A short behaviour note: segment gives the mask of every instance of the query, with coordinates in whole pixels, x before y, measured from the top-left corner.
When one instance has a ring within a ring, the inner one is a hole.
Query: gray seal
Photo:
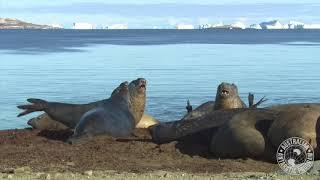
[[[75,128],[73,136],[67,140],[71,143],[77,142],[83,138],[88,138],[93,137],[99,135],[106,135],[111,136],[115,138],[121,138],[128,137],[132,132],[135,127],[135,120],[134,115],[132,112],[128,83],[125,82],[120,84],[116,91],[112,94],[111,98],[106,101],[99,106],[92,109],[84,114],[80,121]]]
[[[44,100],[40,99],[31,98],[26,100],[32,104],[16,106],[20,109],[25,110],[17,116],[19,117],[33,112],[39,111],[43,111],[49,116],[51,120],[55,120],[71,129],[74,129],[78,123],[80,119],[85,113],[94,108],[100,106],[105,103],[109,99],[106,99],[86,104],[72,104],[56,102],[48,102]],[[131,81],[129,85],[130,99],[133,114],[135,118],[135,123],[138,124],[143,114],[145,106],[146,98],[146,80],[142,78],[138,78],[138,79]],[[46,127],[48,122],[42,122],[37,124],[45,124]],[[35,122],[34,123],[30,120],[28,124],[36,124]],[[116,88],[111,95],[118,91]],[[37,120],[35,119],[32,120],[35,121]]]

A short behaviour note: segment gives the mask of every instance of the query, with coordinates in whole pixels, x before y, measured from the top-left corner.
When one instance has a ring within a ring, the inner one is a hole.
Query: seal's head
[[[221,99],[234,98],[238,96],[238,89],[236,85],[235,84],[231,84],[223,82],[224,83],[221,83],[218,87],[216,96],[220,98]]]
[[[130,103],[129,92],[128,83],[127,81],[123,82],[112,92],[111,98],[114,100],[127,103],[131,104]]]
[[[31,119],[26,123],[29,125],[33,128],[35,129],[44,130],[64,130],[68,129],[68,127],[50,118],[51,117],[47,114],[45,113]]]
[[[215,110],[222,109],[242,108],[245,108],[246,106],[240,98],[238,94],[238,90],[236,85],[223,82],[218,86],[214,107]]]
[[[146,99],[146,89],[147,81],[143,78],[138,78],[138,79],[131,81],[129,85],[130,99],[132,111],[135,119],[135,123],[137,124],[141,119],[144,112]]]
[[[138,78],[138,79],[131,81],[130,85],[129,83],[130,94],[131,96],[135,96],[144,97],[146,96],[146,87],[147,83],[145,79],[143,78]]]
[[[29,125],[35,129],[36,129],[40,128],[38,127],[42,125],[38,124],[42,122],[42,119],[47,119],[47,115],[46,114],[42,114],[42,115],[36,117],[29,120],[27,123]]]

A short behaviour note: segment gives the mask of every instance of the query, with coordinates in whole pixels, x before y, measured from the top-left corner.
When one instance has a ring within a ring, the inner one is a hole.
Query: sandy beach
[[[251,159],[217,159],[208,153],[206,147],[198,145],[193,145],[181,144],[174,142],[168,144],[158,145],[151,142],[149,133],[145,130],[138,130],[134,133],[139,136],[121,140],[104,137],[100,137],[81,144],[71,145],[64,142],[72,133],[69,131],[42,131],[26,129],[17,129],[15,130],[4,130],[0,131],[0,157],[1,161],[0,165],[1,177],[5,178],[22,179],[31,179],[35,178],[46,179],[86,179],[91,177],[95,179],[148,179],[152,178],[189,179],[205,178],[212,179],[246,178],[250,179],[263,178],[267,179],[287,177],[278,173],[279,169],[277,164],[259,161]],[[318,176],[307,176],[307,178],[315,178]]]

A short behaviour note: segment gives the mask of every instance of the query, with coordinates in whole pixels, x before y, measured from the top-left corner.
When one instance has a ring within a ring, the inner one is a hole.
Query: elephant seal
[[[152,136],[153,141],[160,144],[169,142],[177,140],[182,137],[196,133],[205,130],[214,128],[218,128],[225,124],[229,121],[237,114],[248,111],[250,112],[257,113],[257,114],[262,113],[266,111],[270,111],[272,110],[261,109],[239,108],[233,109],[225,109],[213,111],[209,113],[205,116],[198,118],[191,119],[187,121],[181,121],[183,120],[162,123],[152,126],[149,129]]]
[[[34,118],[30,119],[27,123],[29,125],[33,128],[35,129],[42,130],[63,130],[70,129],[70,128],[63,124],[59,122],[52,119],[47,113],[44,113]]]
[[[205,116],[211,112],[216,110],[225,109],[243,108],[247,108],[246,104],[240,98],[238,93],[238,89],[236,85],[224,82],[222,82],[218,87],[217,89],[215,101],[209,101],[205,103],[202,104],[194,110],[192,110],[192,106],[190,104],[189,100],[188,100],[186,108],[188,110],[188,114],[184,117],[183,116],[183,120],[187,120],[196,118],[200,118],[201,116]],[[255,104],[253,104],[254,98],[253,94],[249,93],[248,99],[250,108],[255,108],[267,100],[264,97],[261,99]]]
[[[290,104],[280,105],[269,107],[269,109],[280,111],[279,117],[275,119],[270,128],[268,132],[268,137],[274,146],[277,147],[285,140],[291,137],[299,137],[304,139],[310,143],[314,149],[315,155],[318,160],[320,157],[320,103],[298,103],[296,104]]]
[[[211,152],[214,156],[224,158],[240,158],[244,157],[259,158],[274,161],[274,154],[275,150],[268,139],[267,134],[269,128],[273,121],[278,115],[278,111],[266,109],[250,108],[237,108],[235,109],[225,109],[213,111],[203,118],[185,121],[179,121],[159,124],[149,128],[152,139],[154,142],[159,144],[166,143],[173,141],[177,141],[186,147],[199,145],[207,147],[207,152]]]
[[[27,124],[31,126],[32,128],[40,130],[63,130],[70,129],[70,128],[63,124],[57,121],[52,119],[48,114],[44,113],[42,114],[29,120]],[[147,114],[143,114],[142,118],[136,126],[136,128],[145,129],[151,126],[160,123],[155,118]]]
[[[135,127],[135,118],[131,107],[129,91],[128,83],[124,82],[119,85],[116,92],[112,95],[110,99],[99,106],[92,109],[84,114],[75,128],[73,136],[67,141],[71,143],[77,142],[83,138],[92,137],[99,135],[107,135],[111,136],[115,138],[119,138],[128,137],[132,132]]]
[[[71,129],[74,129],[78,123],[80,119],[85,113],[94,108],[100,106],[109,100],[107,99],[86,104],[72,104],[56,102],[48,102],[44,100],[31,98],[26,100],[32,104],[16,106],[20,109],[26,110],[19,114],[18,117],[37,111],[43,111],[48,114],[51,119],[59,122],[65,125]],[[129,85],[130,99],[136,124],[140,121],[144,111],[146,98],[146,80],[142,78],[138,78],[138,79],[131,81]],[[119,87],[112,92],[111,96],[117,92]]]
[[[153,117],[147,114],[144,114],[139,122],[136,126],[136,128],[144,129],[149,128],[149,127],[154,125],[159,124],[159,121],[157,120]]]
[[[257,158],[262,158],[272,160],[274,161],[275,153],[271,154],[273,152],[275,152],[267,137],[268,130],[271,125],[278,115],[277,111],[270,110],[266,110],[256,111],[249,110],[242,112],[238,113],[232,117],[232,119],[219,128],[213,136],[211,140],[210,146],[210,150],[215,156],[223,158],[240,158],[244,157]]]

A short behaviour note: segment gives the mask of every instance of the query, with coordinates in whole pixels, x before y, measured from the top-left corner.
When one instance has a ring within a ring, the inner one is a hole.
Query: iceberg
[[[73,25],[73,29],[95,29],[93,25],[89,23],[74,23]]]
[[[260,23],[261,28],[264,29],[285,29],[287,28],[283,25],[277,20],[273,20],[273,21],[264,22]]]
[[[303,28],[306,29],[320,29],[320,24],[305,24]]]
[[[176,29],[194,29],[194,26],[193,25],[185,24],[178,24],[177,26],[176,24]]]
[[[303,29],[305,25],[304,23],[295,21],[289,21],[288,28],[289,29]]]
[[[128,29],[128,25],[126,24],[115,24],[107,26],[106,25],[105,29]]]
[[[249,29],[262,29],[260,25],[258,24],[251,24],[249,27]]]
[[[232,23],[231,27],[237,29],[245,29],[246,27],[247,26],[243,23],[241,22],[237,22],[233,24]]]

